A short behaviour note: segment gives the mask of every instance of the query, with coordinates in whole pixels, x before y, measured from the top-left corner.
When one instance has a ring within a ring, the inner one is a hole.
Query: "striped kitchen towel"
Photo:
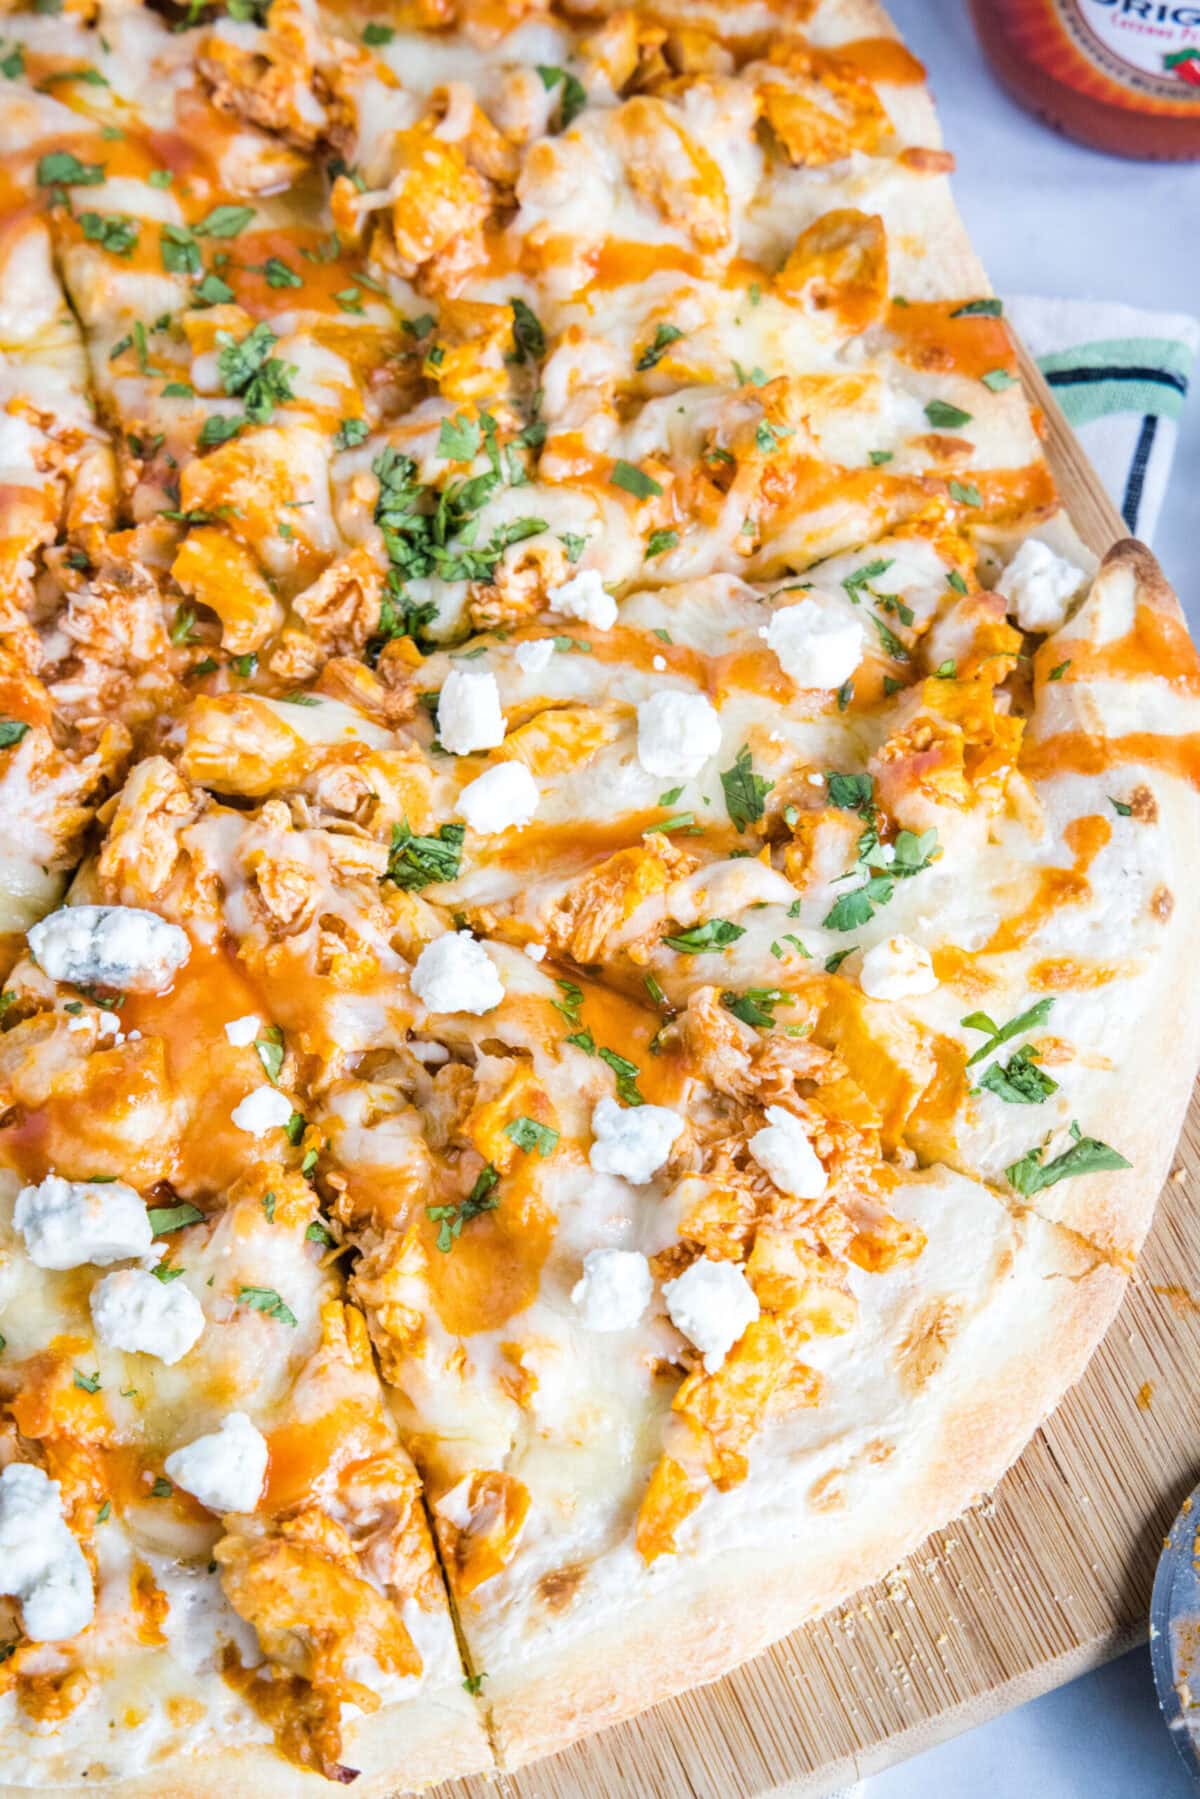
[[[1019,297],[1007,301],[1006,313],[1046,377],[1059,404],[1131,532],[1149,543],[1153,536],[1174,454],[1178,421],[1186,398],[1190,371],[1200,340],[1200,322],[1192,316],[1143,311],[1118,303]]]

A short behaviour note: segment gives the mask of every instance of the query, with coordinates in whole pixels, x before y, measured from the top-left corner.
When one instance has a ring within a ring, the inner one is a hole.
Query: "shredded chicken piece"
[[[70,595],[61,622],[65,634],[92,658],[123,668],[144,668],[164,657],[169,647],[164,621],[164,600],[154,575],[140,562],[109,556],[87,581]]]
[[[370,636],[378,629],[385,569],[371,546],[359,546],[329,565],[313,584],[296,596],[292,607],[325,657],[332,655],[360,655]]]
[[[340,1710],[350,1703],[369,1713],[379,1709],[379,1696],[354,1675],[355,1662],[369,1656],[385,1674],[419,1675],[423,1663],[397,1609],[366,1579],[345,1529],[317,1507],[308,1507],[259,1535],[239,1534],[224,1536],[213,1551],[227,1598],[238,1613],[253,1625],[264,1653],[275,1666],[306,1684],[309,1707],[286,1706],[280,1721],[286,1734],[285,1747],[302,1763],[328,1772],[340,1764]]]
[[[311,150],[331,132],[331,111],[320,95],[319,63],[333,54],[323,43],[317,26],[296,0],[271,0],[266,29],[255,32],[251,43],[217,28],[203,38],[196,52],[197,68],[210,85],[214,104],[221,110],[254,123],[300,150]]]
[[[561,897],[545,924],[546,941],[584,965],[604,959],[608,937],[622,925],[648,896],[661,891],[692,869],[696,860],[663,835],[656,835],[648,844],[619,851],[572,884]]]
[[[657,98],[639,95],[613,111],[608,124],[609,136],[625,160],[630,182],[638,196],[656,209],[664,219],[685,232],[700,251],[713,251],[725,247],[731,238],[729,198],[719,164],[701,143],[685,129],[682,119],[669,104]]]

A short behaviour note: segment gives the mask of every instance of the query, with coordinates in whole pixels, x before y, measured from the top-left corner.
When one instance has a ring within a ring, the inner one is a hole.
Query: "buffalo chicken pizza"
[[[1090,1356],[1128,1284],[1197,1060],[1192,881],[1199,856],[1200,666],[1153,559],[1128,541],[1097,565],[1059,506],[1001,310],[958,225],[922,72],[872,0],[190,0],[43,0],[0,16],[0,931],[0,1790],[137,1795],[388,1793],[527,1761],[727,1669],[885,1570],[997,1480]]]

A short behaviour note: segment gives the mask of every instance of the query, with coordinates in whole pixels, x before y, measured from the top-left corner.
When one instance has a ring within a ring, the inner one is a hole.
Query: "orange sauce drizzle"
[[[1200,658],[1183,622],[1156,606],[1143,603],[1137,606],[1133,628],[1119,639],[1104,644],[1072,646],[1069,664],[1059,679],[1067,683],[1092,679],[1132,679],[1152,677],[1168,680],[1173,687],[1190,695],[1200,694]],[[1037,653],[1038,676],[1057,665],[1062,655],[1049,641]]]
[[[892,304],[886,320],[895,342],[897,355],[917,368],[937,372],[954,372],[977,379],[998,367],[1013,375],[1018,375],[1015,351],[1008,329],[1002,319],[983,315],[952,316],[963,301],[913,302],[903,305]]]
[[[1200,787],[1200,732],[1170,737],[1143,730],[1110,739],[1082,731],[1072,731],[1027,744],[1021,756],[1021,771],[1034,781],[1068,773],[1098,775],[1125,763],[1138,763],[1160,769]]]
[[[1071,868],[1053,867],[1040,870],[1034,897],[1020,913],[1002,923],[983,946],[983,953],[999,953],[1017,948],[1034,936],[1059,906],[1083,904],[1090,897],[1091,889],[1086,876],[1092,862],[1111,837],[1111,825],[1100,815],[1088,815],[1071,821],[1064,832],[1066,843],[1074,858]]]

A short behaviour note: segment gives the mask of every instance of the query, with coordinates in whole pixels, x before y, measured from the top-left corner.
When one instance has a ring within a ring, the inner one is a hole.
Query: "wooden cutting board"
[[[1197,1093],[1131,1291],[1090,1367],[991,1497],[933,1536],[884,1582],[868,1588],[713,1686],[696,1690],[501,1781],[467,1781],[436,1789],[446,1799],[572,1799],[755,1799],[772,1792],[809,1799],[891,1764],[1074,1677],[1145,1638],[1155,1560],[1170,1522],[1200,1470],[1200,1098]],[[1025,361],[1026,386],[1047,417],[1049,458],[1080,535],[1101,554],[1125,530],[1038,373]]]

